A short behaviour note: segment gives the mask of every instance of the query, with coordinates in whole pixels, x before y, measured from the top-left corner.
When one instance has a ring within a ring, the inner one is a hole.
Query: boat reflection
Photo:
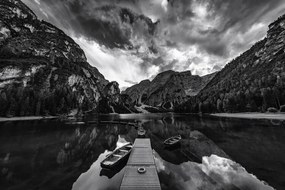
[[[118,173],[126,166],[128,159],[124,159],[121,163],[118,164],[115,168],[109,169],[102,168],[100,172],[100,176],[105,176],[109,178],[110,179],[116,175]]]
[[[110,170],[103,169],[100,165],[101,162],[105,159],[107,155],[111,153],[111,151],[105,151],[105,152],[101,154],[98,158],[85,173],[82,173],[79,177],[74,183],[72,189],[73,190],[90,190],[111,189],[118,189],[122,178],[124,173],[124,166],[126,165],[127,159],[114,169]],[[125,135],[118,135],[117,141],[115,147],[115,149],[121,147],[129,142],[129,141],[126,140]]]

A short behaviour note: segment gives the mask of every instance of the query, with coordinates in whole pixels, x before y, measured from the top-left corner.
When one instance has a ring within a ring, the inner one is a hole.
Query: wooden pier
[[[141,139],[137,138],[135,141],[132,151],[127,164],[121,185],[120,190],[138,190],[136,189],[143,190],[161,190],[161,188],[156,168],[155,164],[152,150],[151,146],[150,139]],[[146,172],[144,173],[140,173],[138,172],[138,168],[142,168],[141,167],[145,168]]]

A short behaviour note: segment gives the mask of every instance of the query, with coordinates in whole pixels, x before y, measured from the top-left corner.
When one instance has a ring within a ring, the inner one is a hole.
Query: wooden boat
[[[128,161],[128,159],[123,159],[123,160],[119,162],[116,166],[117,167],[109,168],[102,168],[99,175],[101,176],[105,176],[109,178],[110,180],[113,177],[123,169],[126,165]]]
[[[110,169],[120,164],[124,159],[128,157],[133,147],[131,143],[129,143],[117,149],[107,156],[100,164],[102,168],[105,168]]]
[[[168,146],[172,146],[177,145],[180,141],[181,140],[181,136],[179,135],[175,136],[169,138],[164,141],[164,145]]]
[[[146,132],[146,130],[141,127],[141,128],[138,129],[138,137],[144,137]]]

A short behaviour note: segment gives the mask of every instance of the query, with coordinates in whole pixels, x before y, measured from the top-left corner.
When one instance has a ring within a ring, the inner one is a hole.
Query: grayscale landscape
[[[0,0],[0,188],[7,190],[124,190],[146,189],[163,190],[285,190],[285,2],[281,0],[78,0]]]

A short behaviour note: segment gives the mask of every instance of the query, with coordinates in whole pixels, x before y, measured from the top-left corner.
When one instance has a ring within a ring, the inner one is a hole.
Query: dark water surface
[[[152,139],[151,140],[162,189],[249,189],[270,189],[270,186],[279,190],[285,189],[285,124],[280,121],[236,119],[224,119],[208,116],[184,115],[170,114],[142,114],[104,115],[99,118],[105,121],[126,121],[137,122],[147,131],[146,136]],[[100,167],[100,163],[111,151],[127,142],[133,142],[137,136],[137,130],[132,126],[115,124],[101,125],[94,124],[82,125],[69,124],[55,120],[47,121],[21,121],[0,123],[0,179],[1,189],[49,189],[88,190],[119,189],[124,172],[124,165],[113,171],[104,170]],[[172,150],[164,149],[163,140],[176,134],[181,134],[183,139],[180,147]],[[269,185],[265,185],[261,180],[266,181]],[[199,138],[192,134],[200,134]],[[88,119],[92,121],[92,116]],[[226,157],[231,159],[222,159]]]

